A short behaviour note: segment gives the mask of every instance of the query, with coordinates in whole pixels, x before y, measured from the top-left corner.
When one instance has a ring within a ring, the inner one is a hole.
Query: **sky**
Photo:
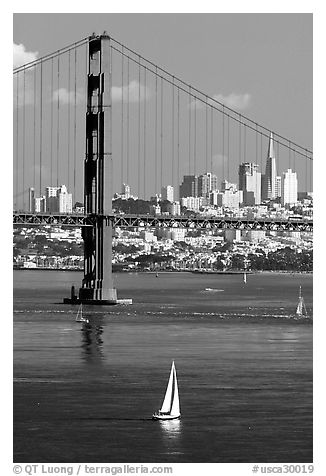
[[[227,102],[230,97],[239,98],[229,104],[257,121],[308,148],[312,147],[312,14],[217,14],[149,14],[91,14],[87,13],[57,14],[16,13],[13,18],[13,39],[15,44],[24,46],[26,53],[37,52],[39,57],[86,37],[93,32],[100,34],[105,30],[113,37],[211,96],[216,96]]]
[[[45,55],[94,33],[100,34],[105,31],[114,38],[193,86],[273,131],[312,151],[312,94],[313,90],[312,63],[312,14],[306,13],[265,13],[213,14],[199,13],[135,13],[131,14],[105,13],[101,14],[79,13],[15,13],[13,19],[14,65],[22,64]],[[161,183],[145,191],[145,180],[150,183],[155,171],[149,168],[148,177],[143,179],[143,198],[160,191],[160,186],[170,183],[177,187],[177,181],[173,182],[173,173],[163,169]],[[222,167],[226,160],[220,149],[213,156],[218,162],[213,170],[222,179]],[[305,190],[303,159],[297,166],[299,175],[299,190]],[[232,164],[230,180],[237,181],[237,164]],[[116,171],[115,180],[120,183],[126,181],[122,171],[119,178]],[[69,103],[69,92],[62,90],[62,99]],[[133,156],[133,176],[137,175],[136,160]],[[186,173],[186,158],[183,157],[183,173]],[[116,143],[120,142],[118,129],[115,133]],[[135,191],[137,180],[130,184]],[[278,173],[287,169],[287,162]],[[267,154],[267,147],[265,143],[263,155]],[[264,173],[264,165],[261,161],[261,172]],[[204,164],[198,172],[204,173]],[[76,198],[81,199],[81,190]],[[114,82],[115,92],[119,89]],[[137,191],[141,195],[139,185]]]

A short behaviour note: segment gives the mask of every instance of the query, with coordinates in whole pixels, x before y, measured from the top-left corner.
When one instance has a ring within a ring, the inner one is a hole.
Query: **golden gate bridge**
[[[91,36],[43,57],[14,69],[14,206],[13,221],[15,225],[58,225],[81,226],[84,243],[84,278],[78,296],[72,298],[72,302],[105,303],[117,303],[117,296],[112,281],[112,231],[114,227],[133,227],[137,226],[221,229],[229,228],[261,230],[313,231],[312,219],[297,218],[293,220],[269,218],[183,216],[158,216],[118,214],[112,208],[112,197],[121,190],[122,184],[128,184],[139,199],[147,200],[168,184],[177,190],[184,175],[195,177],[201,173],[212,174],[217,173],[229,183],[235,180],[235,171],[243,164],[253,163],[262,170],[272,134],[275,151],[275,165],[278,170],[285,169],[297,171],[306,191],[312,190],[312,151],[273,131],[227,106],[150,61],[105,33]],[[51,189],[56,189],[64,183],[76,201],[83,202],[83,213],[57,213],[51,210]],[[47,187],[48,203],[44,194]]]

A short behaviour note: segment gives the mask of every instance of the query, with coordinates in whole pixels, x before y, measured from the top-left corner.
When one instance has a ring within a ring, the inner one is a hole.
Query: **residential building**
[[[189,197],[182,197],[181,200],[181,206],[186,208],[189,210],[196,211],[197,213],[202,205],[203,199],[202,197],[187,196]]]
[[[174,216],[179,216],[181,214],[181,210],[180,203],[178,202],[174,202],[170,204],[169,204],[167,209],[169,213],[170,214]]]
[[[173,186],[169,185],[166,186],[161,188],[161,198],[162,200],[166,200],[172,203],[174,200],[174,190]]]

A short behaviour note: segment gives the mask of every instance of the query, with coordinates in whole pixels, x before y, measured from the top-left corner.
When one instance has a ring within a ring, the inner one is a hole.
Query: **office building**
[[[216,191],[217,189],[217,177],[216,175],[209,172],[207,173],[199,176],[198,179],[198,196],[205,197],[207,197],[211,191]]]
[[[161,188],[161,199],[172,203],[174,200],[174,190],[173,186],[169,185],[166,186]]]
[[[262,203],[261,202],[261,174],[258,170],[258,164],[246,162],[239,165],[239,190],[243,190],[243,204],[246,206],[250,206]]]
[[[274,149],[274,144],[273,133],[271,132],[270,136],[267,156],[265,173],[262,177],[262,200],[272,200],[277,198],[277,178],[276,163],[276,159]]]
[[[290,207],[296,204],[298,200],[298,183],[297,176],[296,172],[293,172],[292,169],[288,169],[287,171],[283,173],[282,182],[282,205],[285,206]]]
[[[183,181],[179,188],[179,194],[180,198],[185,197],[198,197],[198,177],[194,175],[187,175],[183,177]]]

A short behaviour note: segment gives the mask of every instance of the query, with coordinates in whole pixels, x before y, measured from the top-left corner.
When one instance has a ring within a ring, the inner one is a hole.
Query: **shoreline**
[[[213,271],[189,270],[163,270],[155,271],[133,270],[114,270],[113,273],[135,273],[158,274],[183,273],[187,273],[205,275],[237,275],[242,274],[246,271],[242,270]],[[66,268],[44,268],[38,267],[34,268],[14,267],[12,271],[48,271],[55,272],[53,271],[64,272],[78,272],[83,273],[84,269]],[[294,271],[278,270],[273,271],[271,270],[246,270],[247,274],[301,274],[313,275],[313,271],[300,271],[292,270]]]

